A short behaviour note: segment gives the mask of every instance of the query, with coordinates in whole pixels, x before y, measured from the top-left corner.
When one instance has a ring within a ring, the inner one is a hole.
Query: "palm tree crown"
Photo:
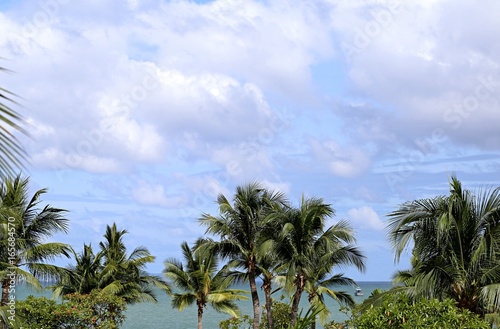
[[[181,247],[185,264],[175,259],[166,259],[164,273],[166,278],[172,280],[173,284],[183,292],[172,293],[172,306],[182,311],[187,306],[196,303],[197,307],[198,321],[198,328],[202,329],[202,318],[204,310],[209,303],[216,311],[228,313],[233,316],[239,316],[239,311],[235,303],[236,300],[246,299],[242,294],[242,290],[228,289],[232,282],[232,277],[228,275],[225,267],[218,269],[218,259],[210,244],[201,244],[191,249],[186,242],[182,242]]]
[[[153,262],[155,258],[145,247],[135,248],[128,256],[123,237],[128,231],[118,229],[115,223],[107,226],[103,241],[99,243],[100,251],[95,255],[90,245],[85,245],[81,254],[73,253],[77,265],[68,267],[69,273],[62,278],[57,284],[52,287],[56,295],[74,293],[88,294],[95,289],[102,289],[103,292],[112,294],[121,297],[129,304],[145,301],[158,301],[152,287],[155,286],[168,292],[170,288],[160,277],[149,275],[145,270],[146,265]]]
[[[36,287],[41,287],[37,277],[46,276],[58,276],[64,271],[60,268],[45,262],[63,255],[68,257],[71,249],[68,245],[56,242],[45,242],[45,240],[58,232],[68,232],[68,219],[64,217],[65,210],[47,205],[40,209],[41,196],[48,191],[44,189],[38,190],[30,199],[28,185],[30,179],[18,176],[14,178],[6,178],[0,188],[0,222],[2,227],[0,234],[2,246],[0,253],[0,272],[2,276],[2,306],[7,302],[8,288],[8,279],[6,275],[7,268],[15,271],[17,277],[21,277]],[[13,233],[14,246],[9,245],[9,233]]]
[[[410,243],[414,243],[411,270],[399,272],[396,276],[396,281],[405,283],[407,294],[415,298],[427,297],[446,298],[453,298],[459,307],[466,308],[483,316],[488,314],[492,316],[500,311],[500,238],[500,188],[485,190],[477,194],[462,188],[462,184],[456,177],[452,177],[450,183],[450,195],[412,201],[401,205],[399,209],[389,214],[390,220],[388,227],[391,241],[394,247],[396,260]]]

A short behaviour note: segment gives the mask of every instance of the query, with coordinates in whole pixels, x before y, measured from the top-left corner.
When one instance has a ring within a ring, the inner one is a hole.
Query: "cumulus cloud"
[[[395,136],[396,146],[412,147],[416,139],[428,136],[436,129],[441,129],[455,144],[467,144],[483,149],[499,149],[500,131],[494,130],[495,122],[500,121],[500,112],[496,110],[500,96],[500,64],[494,56],[499,50],[498,43],[488,41],[484,31],[498,30],[500,24],[492,14],[500,8],[496,1],[485,1],[480,6],[470,3],[457,4],[449,1],[430,1],[414,3],[356,2],[338,5],[343,8],[332,17],[333,24],[340,37],[339,48],[353,50],[338,58],[348,61],[350,81],[357,94],[370,98],[367,110],[373,111],[386,119],[374,126],[389,136]],[[394,112],[387,118],[387,110]],[[464,15],[470,18],[464,23]],[[477,134],[478,129],[485,133]],[[367,134],[371,130],[363,129]],[[378,104],[385,104],[381,109]]]
[[[185,200],[182,196],[176,195],[167,195],[165,191],[163,186],[158,184],[150,184],[144,181],[140,181],[137,185],[132,192],[132,196],[139,204],[166,207],[170,208],[174,207],[178,207],[185,204]]]
[[[370,158],[369,154],[361,149],[353,146],[349,147],[342,147],[334,141],[330,140],[321,141],[311,138],[309,142],[311,146],[312,154],[316,160],[325,165],[329,171],[335,175],[342,177],[353,177],[358,176],[366,171],[370,165]]]
[[[363,206],[358,208],[353,208],[348,211],[348,216],[350,220],[354,223],[355,227],[360,228],[364,230],[375,230],[380,231],[384,229],[385,227],[384,223],[381,221],[378,215],[371,207],[367,206]]]

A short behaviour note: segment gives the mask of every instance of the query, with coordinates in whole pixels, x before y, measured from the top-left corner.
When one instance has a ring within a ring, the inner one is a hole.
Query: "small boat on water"
[[[356,296],[363,296],[363,293],[360,287],[357,287],[354,294]]]

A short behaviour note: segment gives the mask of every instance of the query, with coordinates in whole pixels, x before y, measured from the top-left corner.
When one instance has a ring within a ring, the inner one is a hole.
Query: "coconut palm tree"
[[[83,252],[79,253],[72,251],[72,253],[76,263],[74,266],[69,266],[67,274],[56,284],[52,288],[56,296],[65,295],[73,293],[86,294],[90,294],[91,291],[100,287],[100,278],[103,267],[102,264],[102,253],[95,254],[91,246],[84,244]]]
[[[232,276],[230,276],[225,267],[219,270],[218,258],[211,245],[206,243],[198,243],[194,248],[190,248],[186,242],[181,243],[182,252],[185,264],[173,258],[165,260],[165,268],[163,272],[166,278],[172,280],[173,284],[183,292],[171,293],[172,297],[172,307],[182,310],[187,306],[196,303],[197,307],[198,321],[198,329],[202,329],[202,319],[204,310],[208,304],[218,311],[227,313],[234,317],[239,316],[239,311],[235,301],[247,298],[241,294],[245,292],[243,290],[229,289],[232,282]]]
[[[207,226],[207,233],[214,234],[220,238],[218,250],[222,257],[237,261],[241,267],[245,270],[250,287],[254,315],[253,328],[258,329],[260,320],[260,304],[257,289],[256,279],[258,275],[258,253],[260,236],[266,222],[266,217],[269,216],[276,204],[285,204],[286,200],[282,193],[268,191],[258,183],[254,183],[236,187],[236,192],[233,198],[233,204],[222,194],[218,196],[217,201],[219,208],[219,216],[214,216],[204,213],[200,219],[200,223]]]
[[[84,245],[83,251],[78,254],[73,251],[76,265],[68,267],[68,273],[61,278],[52,288],[56,296],[73,293],[88,294],[95,289],[121,297],[126,303],[131,304],[144,301],[158,301],[152,287],[155,286],[168,292],[170,288],[161,277],[149,275],[145,270],[145,265],[154,262],[155,257],[151,255],[147,249],[143,247],[135,248],[128,256],[126,247],[123,240],[126,230],[118,230],[115,222],[112,226],[108,225],[104,236],[105,240],[99,244],[101,250],[95,255],[90,245]]]
[[[352,307],[355,303],[351,295],[344,291],[339,291],[333,290],[333,287],[344,286],[355,286],[355,282],[350,278],[346,277],[341,273],[333,274],[333,271],[348,265],[353,265],[362,270],[364,268],[362,260],[363,256],[356,246],[340,246],[336,248],[328,248],[324,245],[318,244],[311,254],[308,266],[305,270],[307,279],[304,289],[308,295],[308,299],[311,309],[319,310],[318,314],[323,325],[331,314],[325,304],[325,295],[335,300],[344,306]],[[311,329],[315,329],[316,325],[315,319],[311,325]]]
[[[103,267],[100,275],[99,286],[103,291],[115,294],[123,298],[128,304],[144,301],[151,301],[156,302],[157,300],[152,288],[154,286],[166,291],[170,289],[166,282],[159,277],[147,274],[145,268],[148,263],[154,262],[155,257],[151,255],[147,248],[141,246],[136,248],[127,257],[127,249],[123,241],[123,236],[128,232],[125,230],[118,230],[114,222],[112,226],[108,225],[104,236],[105,240],[99,243],[100,250],[98,257],[102,257],[103,261]]]
[[[335,264],[354,265],[360,270],[364,270],[364,258],[358,250],[349,244],[356,242],[351,228],[346,221],[341,221],[324,231],[326,220],[334,215],[334,209],[319,198],[308,198],[302,197],[300,208],[291,208],[282,213],[282,230],[278,233],[276,245],[277,252],[287,265],[287,275],[286,282],[295,288],[292,298],[291,326],[295,325],[297,320],[299,304],[302,295],[306,288],[313,291],[310,281],[315,281],[317,267],[316,252],[320,250],[324,260],[331,256],[338,256],[337,260],[327,262],[332,266],[328,269],[320,269],[324,273],[329,273]]]
[[[482,190],[476,193],[462,188],[461,182],[453,176],[450,182],[450,195],[418,200],[405,203],[389,214],[389,237],[394,247],[396,262],[400,259],[401,253],[413,242],[412,268],[408,271],[401,271],[396,276],[397,281],[405,283],[405,293],[414,298],[454,298],[458,307],[465,308],[483,316],[498,317],[500,308],[500,188]]]
[[[26,133],[22,126],[24,119],[9,106],[17,103],[12,99],[15,95],[4,88],[0,87],[0,177],[7,177],[14,174],[14,168],[23,168],[23,162],[26,158],[26,153],[15,136],[12,130]],[[7,72],[8,70],[0,66],[0,72]]]
[[[0,268],[2,288],[1,306],[7,305],[9,292],[9,283],[11,275],[16,280],[21,277],[29,284],[41,289],[41,285],[38,279],[42,277],[53,277],[61,275],[64,271],[62,268],[45,263],[63,255],[69,258],[70,247],[63,243],[43,241],[57,233],[68,231],[68,219],[64,217],[66,210],[52,207],[47,205],[40,209],[41,196],[48,191],[45,189],[37,190],[33,196],[29,198],[28,178],[23,179],[18,175],[15,179],[5,178],[0,188],[0,222],[3,228],[0,232],[1,249],[0,254]]]

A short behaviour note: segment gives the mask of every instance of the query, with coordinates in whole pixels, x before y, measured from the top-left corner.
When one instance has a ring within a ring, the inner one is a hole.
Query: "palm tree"
[[[391,241],[394,247],[396,261],[399,261],[401,253],[413,242],[412,268],[408,271],[402,271],[396,274],[396,281],[406,283],[405,292],[413,298],[454,298],[458,307],[468,309],[482,316],[494,317],[500,310],[500,188],[483,190],[476,194],[463,188],[461,182],[453,176],[450,182],[450,195],[412,201],[403,204],[395,211],[388,214],[390,220],[388,226]]]
[[[16,95],[1,87],[0,88],[0,170],[0,177],[7,177],[14,174],[14,167],[23,168],[23,162],[26,158],[26,153],[11,130],[16,130],[23,133],[26,133],[22,126],[24,120],[20,115],[9,106],[9,104],[16,104],[12,97]],[[0,72],[7,72],[6,68],[0,67]]]
[[[148,263],[154,262],[155,257],[150,254],[147,248],[141,246],[136,248],[127,256],[127,250],[122,238],[128,232],[125,230],[118,230],[115,222],[111,227],[108,225],[104,236],[105,240],[99,243],[101,249],[99,257],[103,257],[103,268],[100,277],[99,286],[103,291],[112,293],[124,298],[127,303],[134,303],[144,301],[157,301],[155,294],[152,289],[153,285],[168,292],[169,286],[160,277],[147,274],[145,268]]]
[[[260,320],[260,306],[257,288],[256,279],[258,275],[258,254],[260,235],[263,230],[266,221],[266,217],[270,215],[276,204],[285,204],[286,201],[282,193],[271,192],[265,189],[258,183],[253,183],[242,186],[238,186],[235,194],[233,198],[233,206],[223,194],[219,195],[217,199],[220,214],[216,217],[209,214],[203,214],[200,220],[201,224],[208,226],[207,233],[213,234],[220,237],[218,250],[224,258],[229,258],[238,262],[241,267],[246,271],[246,276],[249,282],[254,314],[253,328],[258,329]]]
[[[333,270],[348,265],[357,265],[359,269],[363,269],[362,261],[363,257],[357,248],[353,246],[341,246],[328,250],[323,244],[318,244],[310,255],[310,262],[308,266],[305,270],[307,278],[304,290],[308,295],[308,299],[311,309],[317,310],[322,323],[325,323],[330,314],[324,300],[324,295],[328,296],[345,306],[352,307],[355,303],[351,295],[344,291],[336,291],[331,288],[341,286],[354,286],[356,282],[340,273],[336,274],[332,274]],[[311,329],[315,329],[317,321],[313,320],[311,325]]]
[[[19,176],[13,179],[6,178],[0,188],[0,222],[3,228],[0,232],[0,239],[2,245],[0,253],[0,268],[2,287],[1,307],[8,303],[9,285],[9,272],[16,278],[22,278],[35,287],[42,288],[38,278],[45,276],[55,277],[64,272],[61,268],[45,263],[63,255],[69,258],[70,247],[66,244],[55,242],[44,242],[44,240],[60,232],[66,233],[68,229],[68,219],[64,217],[65,210],[51,207],[49,204],[42,208],[38,207],[41,202],[41,196],[48,191],[44,189],[38,190],[30,199],[28,195],[28,178],[23,179]]]
[[[182,310],[187,306],[196,303],[197,307],[198,321],[198,329],[202,329],[202,319],[204,310],[209,303],[216,311],[227,313],[235,317],[239,315],[239,311],[235,301],[246,299],[242,294],[243,290],[228,289],[232,282],[232,278],[228,273],[225,267],[218,271],[218,259],[216,254],[209,244],[202,244],[198,243],[197,246],[191,249],[186,242],[182,242],[181,247],[185,264],[175,259],[167,259],[165,262],[165,268],[163,272],[166,278],[172,280],[174,285],[183,291],[182,293],[172,293],[172,307]]]
[[[111,226],[107,226],[104,241],[99,243],[100,251],[95,255],[90,245],[85,245],[81,254],[73,253],[77,265],[68,267],[68,273],[56,284],[52,288],[56,296],[74,293],[88,294],[95,289],[121,297],[126,303],[131,304],[144,301],[157,301],[156,296],[151,287],[155,286],[166,291],[170,290],[168,284],[158,276],[153,276],[146,273],[145,266],[149,263],[154,262],[155,257],[151,255],[147,249],[143,247],[135,248],[128,256],[126,247],[123,240],[126,230],[118,230],[115,223]]]
[[[102,265],[102,253],[94,254],[91,245],[84,244],[83,252],[79,253],[72,251],[76,264],[68,268],[68,273],[55,285],[52,288],[56,296],[74,293],[85,294],[90,294],[91,291],[100,287],[100,278],[103,266]]]
[[[352,230],[346,221],[341,221],[324,231],[326,219],[334,215],[334,209],[329,205],[324,203],[322,199],[302,197],[300,208],[290,208],[282,214],[283,225],[276,242],[277,252],[287,265],[287,283],[295,288],[292,300],[291,326],[295,325],[297,320],[299,304],[302,295],[306,288],[312,291],[310,280],[314,281],[316,275],[313,271],[318,270],[315,259],[317,251],[321,251],[323,259],[336,256],[340,258],[328,262],[332,267],[320,270],[324,273],[329,273],[335,264],[355,265],[359,270],[364,270],[364,258],[358,250],[349,244],[356,242]]]

